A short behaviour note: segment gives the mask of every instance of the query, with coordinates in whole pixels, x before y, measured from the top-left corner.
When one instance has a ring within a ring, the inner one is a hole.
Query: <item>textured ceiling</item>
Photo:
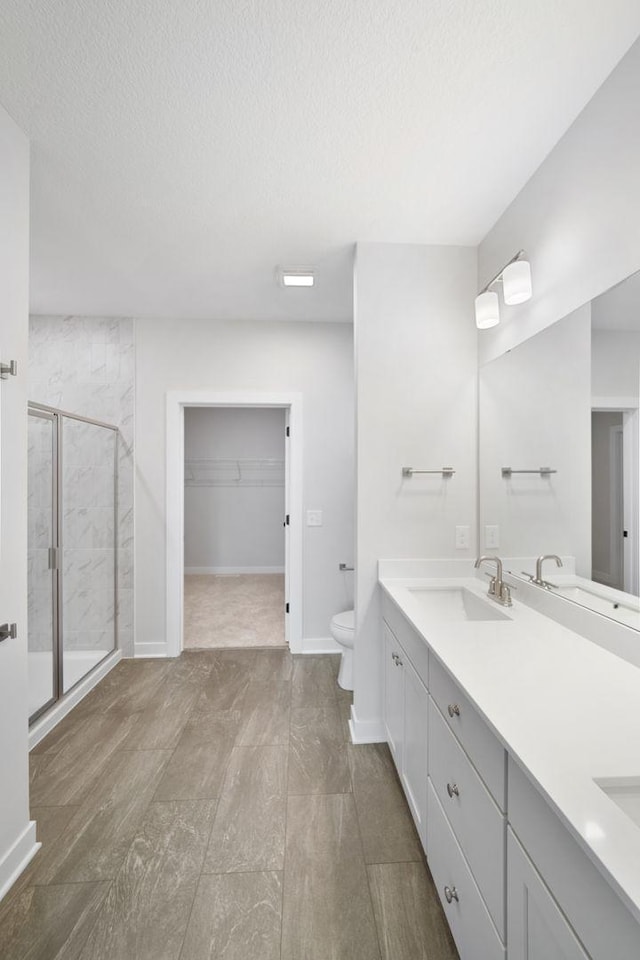
[[[640,4],[635,0],[341,0],[2,0],[0,7],[0,101],[32,139],[32,308],[37,312],[186,317],[349,319],[351,312],[351,255],[354,240],[477,244],[640,33]],[[315,290],[280,291],[272,274],[277,263],[317,265],[318,281]]]

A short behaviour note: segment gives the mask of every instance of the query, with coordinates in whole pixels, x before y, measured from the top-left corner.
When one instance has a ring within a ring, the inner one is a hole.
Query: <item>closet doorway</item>
[[[213,649],[233,647],[285,647],[285,549],[286,527],[285,481],[286,444],[286,411],[281,408],[185,407],[184,422],[185,474],[184,509],[184,649]]]
[[[302,395],[294,394],[202,391],[172,391],[167,394],[166,473],[167,480],[166,595],[167,636],[165,649],[168,656],[178,656],[183,648],[197,649],[233,647],[288,646],[293,653],[302,652]],[[275,609],[270,601],[278,598],[283,634],[266,625],[262,636],[257,614],[252,614],[248,607]],[[255,510],[259,502],[272,504],[270,517],[258,520]],[[254,417],[267,414],[256,434]],[[277,429],[283,446],[270,445]],[[279,553],[269,549],[269,542],[279,542]],[[207,412],[231,416],[207,419]],[[198,594],[206,596],[198,613]],[[232,497],[246,498],[239,508]],[[196,620],[205,621],[199,635]],[[239,516],[234,534],[232,519]],[[243,597],[243,586],[251,589]]]

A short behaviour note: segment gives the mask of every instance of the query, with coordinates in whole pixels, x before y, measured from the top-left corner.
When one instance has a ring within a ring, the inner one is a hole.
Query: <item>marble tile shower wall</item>
[[[29,362],[29,400],[111,423],[119,427],[118,444],[118,505],[117,528],[118,554],[118,604],[117,619],[119,644],[125,656],[133,656],[133,479],[134,419],[134,338],[133,319],[33,316],[30,321]],[[113,613],[113,590],[107,563],[108,549],[113,537],[113,524],[109,527],[109,470],[105,468],[105,458],[108,454],[106,431],[88,431],[67,427],[65,440],[71,444],[64,464],[65,502],[63,523],[68,551],[65,560],[65,645],[67,649],[95,647],[104,648],[106,637],[99,627]],[[82,585],[91,582],[97,587],[89,595]]]

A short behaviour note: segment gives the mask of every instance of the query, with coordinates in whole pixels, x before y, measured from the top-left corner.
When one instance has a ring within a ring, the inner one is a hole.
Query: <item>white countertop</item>
[[[381,562],[380,584],[458,683],[514,758],[518,760],[578,842],[640,922],[640,828],[594,783],[594,778],[640,778],[640,669],[517,600],[508,608],[495,606],[511,618],[507,621],[473,621],[438,623],[436,629],[408,588],[441,588],[462,586],[486,599],[487,583],[471,576],[442,579],[393,576],[393,562]]]

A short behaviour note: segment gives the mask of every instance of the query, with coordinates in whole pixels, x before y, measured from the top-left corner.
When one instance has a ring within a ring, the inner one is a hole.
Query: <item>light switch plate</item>
[[[306,512],[306,522],[307,526],[312,527],[318,527],[323,525],[323,521],[322,510],[318,509],[308,509]]]
[[[455,543],[456,549],[467,549],[470,545],[470,527],[467,525],[460,525],[455,527]]]
[[[485,531],[484,544],[486,548],[493,549],[499,548],[500,544],[499,531],[499,525],[485,525]]]

